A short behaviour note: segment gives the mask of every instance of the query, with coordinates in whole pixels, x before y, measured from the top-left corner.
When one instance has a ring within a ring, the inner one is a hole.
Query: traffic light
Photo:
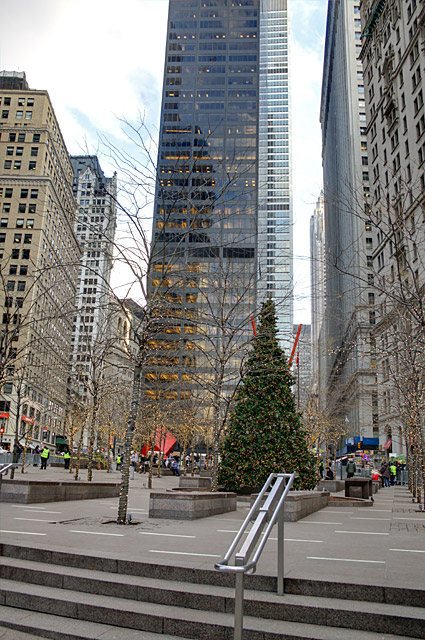
[[[5,430],[3,426],[1,426],[0,429],[0,434],[3,434]]]
[[[361,443],[359,441],[357,444],[358,449],[362,448],[361,447]]]

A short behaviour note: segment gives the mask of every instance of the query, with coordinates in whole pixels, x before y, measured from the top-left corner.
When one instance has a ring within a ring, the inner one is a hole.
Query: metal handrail
[[[9,470],[10,469],[14,467],[18,467],[22,465],[18,463],[9,463],[0,468],[0,475],[4,475],[3,474],[8,472]]]
[[[284,473],[282,474],[270,474],[232,543],[228,551],[222,560],[214,565],[217,570],[233,572],[236,576],[235,595],[235,613],[234,640],[242,640],[243,622],[244,580],[245,574],[250,575],[255,573],[257,564],[274,524],[278,521],[277,588],[277,593],[282,596],[284,592],[284,526],[283,507],[286,496],[298,474],[294,473],[290,474]],[[244,534],[248,525],[256,515],[255,520],[238,553],[236,549]],[[230,558],[235,554],[234,565],[229,565]],[[264,497],[269,490],[263,506],[261,504]]]

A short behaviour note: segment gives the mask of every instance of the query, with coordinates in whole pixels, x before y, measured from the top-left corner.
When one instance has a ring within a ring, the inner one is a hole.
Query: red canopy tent
[[[166,432],[161,434],[158,433],[156,437],[154,447],[154,451],[159,452],[162,446],[164,448],[163,452],[166,456],[171,452],[174,446],[177,441],[175,437],[170,433]],[[140,453],[144,456],[147,454],[151,447],[151,442],[149,445],[145,445]]]

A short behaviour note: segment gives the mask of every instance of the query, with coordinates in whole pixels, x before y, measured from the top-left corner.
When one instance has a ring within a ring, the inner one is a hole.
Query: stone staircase
[[[60,552],[3,543],[1,548],[0,637],[9,640],[28,634],[28,638],[41,637],[62,640],[175,640],[185,638],[200,640],[231,640],[233,636],[234,577],[208,569],[161,565],[83,554]],[[406,637],[423,639],[425,635],[425,591],[406,588],[351,584],[289,578],[285,579],[285,596],[276,595],[276,579],[269,576],[254,575],[247,577],[245,597],[244,640],[399,640]],[[10,628],[10,637],[1,633]]]

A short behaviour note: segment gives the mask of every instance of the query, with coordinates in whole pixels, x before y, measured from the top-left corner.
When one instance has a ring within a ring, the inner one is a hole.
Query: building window
[[[20,170],[21,168],[21,161],[19,160],[15,160],[14,163],[13,168],[17,170]]]
[[[22,218],[18,218],[16,221],[16,228],[23,228],[24,226],[24,219]]]
[[[24,281],[18,281],[17,286],[17,291],[23,292],[24,291],[25,291],[26,286],[26,282]]]
[[[7,228],[8,224],[8,218],[1,218],[0,221],[0,227],[3,228]]]
[[[22,240],[22,234],[20,233],[15,233],[14,236],[14,243],[20,243]]]
[[[28,244],[32,242],[32,234],[24,234],[24,243]]]
[[[34,161],[30,161],[28,166],[28,170],[35,170],[36,168],[36,162]]]
[[[38,197],[38,189],[31,189],[30,198],[33,199],[37,199]]]
[[[11,169],[12,164],[11,160],[5,160],[4,167],[4,169]]]
[[[33,134],[33,143],[39,143],[40,141],[40,134]]]
[[[9,275],[16,275],[17,273],[17,265],[10,265],[9,270]]]
[[[23,119],[23,111],[21,110],[17,110],[16,113],[16,119],[19,120]]]
[[[2,119],[7,119],[9,115],[9,110],[2,110]]]
[[[32,118],[32,116],[33,112],[31,111],[26,111],[25,114],[25,119],[27,120],[31,120]]]

